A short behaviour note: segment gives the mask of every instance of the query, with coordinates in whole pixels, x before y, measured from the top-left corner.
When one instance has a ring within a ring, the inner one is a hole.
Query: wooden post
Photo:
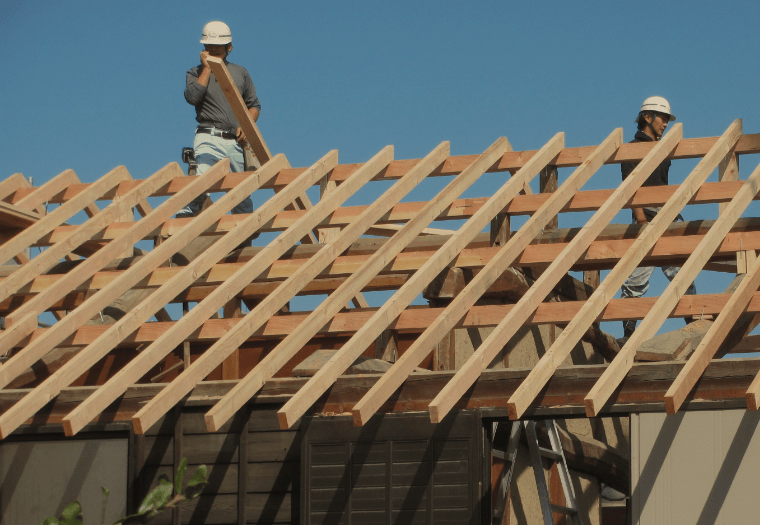
[[[320,228],[318,231],[319,238],[318,236],[319,243],[330,243],[340,232],[340,228]],[[337,183],[333,181],[328,180],[327,174],[320,183],[320,199],[322,199],[337,188]]]
[[[583,282],[594,290],[599,286],[600,282],[600,270],[591,270],[583,272]]]
[[[540,173],[540,193],[554,193],[558,187],[558,171],[556,165],[547,165]],[[545,230],[556,229],[558,228],[558,215],[556,215],[548,221],[545,227]]]
[[[222,363],[222,380],[234,380],[239,379],[239,348],[236,348]],[[225,305],[223,310],[224,318],[242,318],[242,303],[240,298],[234,298]]]
[[[499,213],[491,220],[490,229],[490,242],[491,246],[504,246],[509,240],[511,231],[510,230],[510,218],[508,214],[504,213]]]

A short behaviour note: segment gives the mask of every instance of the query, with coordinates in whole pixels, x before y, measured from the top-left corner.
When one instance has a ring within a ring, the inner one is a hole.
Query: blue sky
[[[259,126],[272,151],[285,153],[293,166],[308,166],[331,149],[339,149],[341,163],[365,161],[387,144],[394,144],[396,158],[420,158],[443,140],[451,141],[452,154],[478,154],[500,136],[507,136],[515,149],[537,149],[558,131],[566,132],[566,146],[598,145],[615,127],[624,127],[626,140],[633,138],[633,120],[644,97],[656,94],[668,97],[687,138],[720,135],[735,118],[744,118],[744,133],[760,132],[760,108],[756,102],[760,75],[754,55],[760,44],[756,27],[760,14],[758,2],[516,2],[184,2],[25,2],[5,0],[0,23],[4,73],[0,79],[2,179],[18,171],[33,178],[37,186],[69,167],[84,181],[93,181],[118,165],[125,165],[134,178],[144,178],[170,162],[179,160],[180,148],[191,145],[195,112],[182,98],[186,70],[198,64],[200,31],[205,22],[219,18],[231,25],[234,47],[230,60],[249,68],[263,106]],[[614,187],[620,179],[618,167],[607,167],[591,180],[587,188]],[[697,283],[701,293],[722,291],[728,276],[703,273]],[[671,182],[681,181],[695,163],[681,161],[671,168]],[[686,219],[715,217],[717,207],[703,207],[686,210]],[[487,195],[497,180],[490,178],[473,187],[469,195]],[[437,189],[423,186],[406,200],[426,199]],[[746,156],[741,171],[744,179],[759,160]],[[562,218],[561,226],[574,225],[585,217]]]

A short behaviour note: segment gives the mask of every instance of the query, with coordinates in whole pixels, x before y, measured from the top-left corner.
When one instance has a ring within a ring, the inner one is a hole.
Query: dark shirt
[[[199,124],[218,127],[222,129],[234,131],[239,125],[227,101],[221,88],[212,73],[209,80],[208,86],[203,86],[197,81],[202,68],[202,64],[189,70],[186,76],[186,87],[184,94],[186,101],[196,108],[196,119]],[[256,94],[255,87],[247,70],[241,66],[226,61],[227,68],[247,108],[262,108]]]
[[[668,185],[668,174],[671,161],[666,159],[655,169],[642,185],[643,186],[653,186]],[[621,163],[621,167],[622,179],[625,180],[630,173],[631,173],[640,162],[627,162]],[[633,143],[639,142],[654,141],[651,137],[641,131],[637,131],[634,140],[630,141]]]

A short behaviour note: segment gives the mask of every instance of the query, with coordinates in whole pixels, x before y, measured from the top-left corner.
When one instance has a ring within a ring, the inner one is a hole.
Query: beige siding
[[[633,523],[652,525],[757,523],[760,488],[760,432],[756,432],[760,418],[760,413],[741,410],[695,411],[672,415],[661,413],[631,414],[631,454]]]

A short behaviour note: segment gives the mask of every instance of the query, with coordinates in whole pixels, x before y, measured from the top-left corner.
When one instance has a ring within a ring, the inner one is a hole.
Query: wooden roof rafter
[[[459,372],[434,375],[435,389],[405,406],[428,409],[436,422],[455,406],[507,406],[512,418],[535,414],[535,408],[561,410],[538,393],[570,376],[560,364],[594,321],[642,318],[641,326],[609,366],[583,372],[589,392],[574,384],[572,411],[598,415],[623,399],[612,391],[632,373],[668,368],[632,365],[638,345],[656,332],[664,318],[713,311],[719,318],[659,403],[674,413],[695,390],[715,400],[721,397],[698,380],[727,367],[710,360],[740,317],[760,312],[757,262],[733,294],[682,297],[683,289],[702,269],[736,270],[721,261],[760,248],[760,221],[738,218],[759,193],[760,167],[745,181],[706,183],[707,176],[720,164],[721,180],[738,179],[737,155],[760,153],[760,135],[743,135],[738,120],[720,137],[684,139],[678,124],[657,144],[624,144],[618,129],[601,146],[566,148],[560,133],[538,151],[512,152],[507,139],[500,139],[481,155],[451,156],[443,143],[424,159],[393,160],[390,145],[364,164],[339,165],[333,151],[309,168],[291,168],[283,155],[272,156],[240,99],[231,103],[264,166],[254,173],[230,174],[224,162],[198,177],[184,177],[176,164],[137,182],[121,166],[93,184],[83,184],[70,169],[39,188],[31,188],[19,174],[0,184],[0,206],[16,216],[18,233],[0,245],[0,255],[19,258],[30,245],[51,247],[0,277],[0,313],[7,314],[8,328],[0,334],[0,352],[15,352],[0,369],[0,386],[7,386],[38,359],[67,344],[81,348],[73,358],[0,414],[0,438],[10,434],[114,349],[142,342],[141,353],[60,419],[68,436],[81,430],[182,343],[204,341],[212,347],[144,406],[130,413],[136,433],[142,433],[177,403],[203,386],[209,373],[248,340],[277,339],[274,349],[243,378],[225,390],[206,416],[207,428],[214,431],[261,391],[315,337],[339,333],[347,341],[312,379],[295,381],[280,415],[281,427],[288,427],[307,412],[337,406],[352,409],[356,425],[394,405],[393,395],[420,386],[412,371],[442,335],[463,325],[496,327]],[[497,377],[485,367],[520,326],[542,323],[570,323],[532,372],[508,371],[511,399],[484,396],[473,400],[466,392],[488,391],[480,376]],[[362,394],[346,404],[331,401],[346,381],[341,375],[382,332],[399,329],[421,334],[386,375],[368,380]],[[682,264],[681,272],[660,298],[610,300],[634,266],[667,262]],[[451,266],[474,269],[475,276],[446,308],[410,308],[411,301],[442,271]],[[550,266],[513,306],[478,303],[495,283],[504,283],[506,269],[544,263]],[[569,270],[613,268],[597,290],[571,302],[543,302]],[[639,188],[663,158],[701,158],[683,185]],[[642,162],[617,190],[580,191],[600,165],[630,160]],[[136,289],[151,289],[151,293],[110,327],[81,326],[121,294]],[[484,243],[482,231],[497,215],[532,215],[502,248]],[[556,194],[530,195],[528,181],[547,166],[579,167]],[[622,208],[663,205],[658,217],[644,228],[626,226],[624,234],[608,224]],[[594,215],[579,232],[555,232],[540,240],[540,228],[558,212],[594,211]],[[743,359],[732,385],[741,385],[750,409],[760,404],[760,364]],[[675,226],[670,223],[686,204],[721,202],[722,212],[717,221]],[[511,171],[512,177],[489,198],[460,199],[461,193],[486,172]],[[448,186],[427,202],[399,202],[421,179],[435,176],[455,176]],[[199,257],[176,269],[160,266],[198,236],[216,236]],[[365,206],[340,206],[365,184],[380,180],[397,181],[379,199]],[[328,298],[313,311],[280,317],[279,309],[297,294],[327,292]],[[208,190],[225,194],[193,220],[170,218],[185,203]],[[262,301],[241,319],[210,320],[217,310],[248,293]],[[226,216],[232,207],[253,191],[272,187],[276,194],[250,215]],[[170,303],[195,297],[199,304],[179,320],[166,323],[147,322]],[[376,287],[397,290],[380,308],[340,311],[350,302],[366,308],[362,292]],[[282,232],[268,246],[243,250],[227,260],[240,241],[262,231]],[[111,268],[127,248],[159,235],[163,241],[141,257]],[[69,309],[51,328],[37,329],[37,316],[52,309]],[[47,274],[76,249],[86,257],[60,276]],[[352,252],[367,233],[389,236],[363,251]],[[465,219],[459,230],[440,231],[434,221]],[[317,204],[312,204],[305,191],[317,183],[326,188]],[[314,232],[328,228],[322,244],[291,251],[296,243],[316,243]],[[46,201],[62,204],[46,216],[31,211]],[[63,223],[84,209],[89,218],[80,226]],[[154,210],[146,202],[150,195],[167,199]],[[214,73],[224,81],[226,70],[220,62]],[[227,95],[235,95],[234,85],[227,81]],[[733,404],[738,400],[736,387],[729,396]],[[112,201],[101,211],[97,200]],[[128,213],[127,223],[111,223]],[[423,234],[439,234],[421,243]],[[0,402],[11,394],[0,389]],[[622,387],[629,399],[640,399]]]

